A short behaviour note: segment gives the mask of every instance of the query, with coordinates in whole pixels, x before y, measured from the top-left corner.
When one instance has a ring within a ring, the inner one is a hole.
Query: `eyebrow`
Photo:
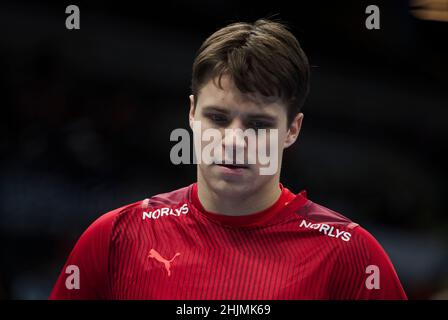
[[[231,113],[226,109],[222,107],[216,106],[212,105],[214,106],[206,106],[202,108],[203,113],[205,111],[215,111],[227,114]]]
[[[256,119],[261,119],[275,122],[276,120],[277,122],[277,117],[273,116],[263,113],[250,113],[246,115],[247,118]],[[230,111],[224,108],[219,106],[212,105],[210,106],[206,106],[202,108],[203,113],[204,112],[209,112],[213,111],[223,113],[227,115],[230,114]]]

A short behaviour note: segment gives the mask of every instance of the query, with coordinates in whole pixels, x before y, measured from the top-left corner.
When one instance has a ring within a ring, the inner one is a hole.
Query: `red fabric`
[[[366,230],[342,215],[317,204],[306,198],[305,192],[293,196],[285,187],[279,199],[272,207],[255,214],[249,218],[231,217],[220,218],[203,211],[194,197],[195,184],[187,187],[153,197],[112,211],[100,217],[84,232],[71,252],[51,293],[50,299],[389,299],[407,299],[390,259],[380,245]],[[80,289],[70,289],[66,288],[66,281],[69,276],[65,271],[68,265],[76,265],[80,271]],[[373,265],[379,269],[379,289],[368,289],[366,283],[370,275],[365,269]]]
[[[271,206],[265,210],[247,215],[235,216],[224,215],[206,211],[202,205],[198,197],[197,184],[194,184],[192,190],[191,195],[191,199],[192,205],[196,207],[199,211],[210,219],[222,224],[223,225],[239,227],[246,226],[244,227],[253,226],[260,226],[277,214],[289,202],[293,200],[296,196],[292,192],[285,188],[280,183],[281,194],[277,201]]]

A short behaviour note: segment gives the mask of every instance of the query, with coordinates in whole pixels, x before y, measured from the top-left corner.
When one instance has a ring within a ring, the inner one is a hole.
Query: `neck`
[[[264,210],[270,207],[279,199],[281,192],[279,185],[279,178],[273,178],[270,182],[263,185],[260,189],[255,192],[243,193],[222,193],[211,188],[199,174],[198,177],[197,185],[198,191],[198,197],[204,209],[210,212],[226,215],[247,215]]]

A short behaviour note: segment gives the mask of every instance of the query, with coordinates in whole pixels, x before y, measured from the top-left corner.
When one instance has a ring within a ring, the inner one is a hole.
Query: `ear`
[[[193,125],[195,110],[195,100],[194,95],[190,95],[189,98],[190,102],[189,117],[189,124],[191,129],[193,129]]]
[[[298,113],[295,117],[290,126],[288,130],[287,136],[284,143],[284,148],[287,148],[293,144],[297,139],[299,135],[304,115],[303,113]]]

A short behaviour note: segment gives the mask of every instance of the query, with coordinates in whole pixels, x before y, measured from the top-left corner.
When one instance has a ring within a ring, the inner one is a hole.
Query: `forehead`
[[[243,94],[234,84],[230,77],[223,75],[221,79],[221,89],[219,86],[217,78],[209,80],[200,90],[197,103],[198,108],[210,106],[216,106],[227,110],[231,112],[246,113],[262,113],[278,117],[286,116],[286,106],[281,101],[275,97],[269,99],[263,98],[257,94]]]

